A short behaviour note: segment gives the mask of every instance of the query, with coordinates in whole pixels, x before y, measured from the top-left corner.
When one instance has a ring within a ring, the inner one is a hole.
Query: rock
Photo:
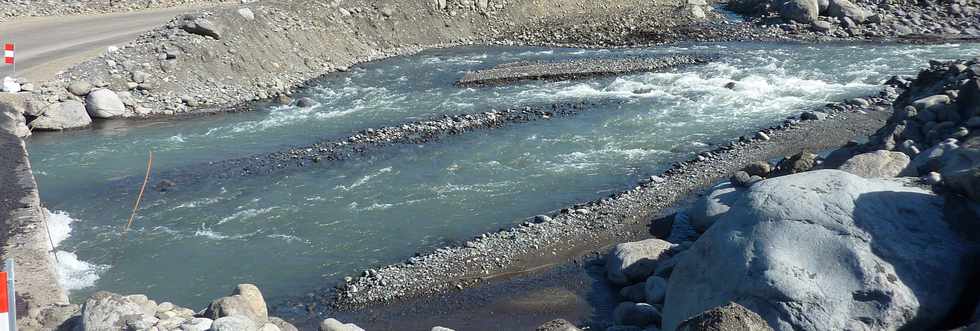
[[[292,99],[287,95],[283,94],[279,94],[276,99],[276,102],[280,105],[289,105],[292,101]]]
[[[238,14],[245,19],[250,21],[255,19],[255,16],[251,9],[247,8],[239,8],[237,11]]]
[[[944,186],[955,192],[962,194],[976,202],[980,202],[980,137],[975,137],[963,143],[963,147],[951,151],[943,156],[943,165],[941,169],[941,175],[944,182]]]
[[[27,125],[26,120],[22,112],[19,111],[7,104],[0,102],[0,132],[13,134],[18,137],[23,138],[31,135],[31,132]]]
[[[258,331],[281,331],[278,326],[275,325],[271,323],[264,323],[260,328],[259,326]]]
[[[778,163],[776,169],[771,174],[771,176],[780,176],[808,171],[816,165],[816,157],[818,156],[805,150],[792,156],[785,158]]]
[[[748,164],[741,169],[751,176],[757,176],[764,177],[768,176],[772,169],[771,165],[767,162],[761,161],[756,161]]]
[[[637,302],[646,302],[645,283],[639,283],[624,287],[619,292],[620,296],[630,301]]]
[[[607,272],[607,277],[615,284],[620,285],[624,285],[645,280],[656,268],[657,261],[661,258],[666,258],[669,250],[674,245],[661,239],[653,238],[635,242],[622,243],[615,246],[610,253],[606,260]]]
[[[851,98],[853,99],[848,99],[846,102],[847,104],[863,108],[868,108],[871,104],[867,99],[861,98]]]
[[[781,0],[776,2],[778,11],[783,18],[805,23],[812,23],[817,19],[819,12],[819,8],[817,0]]]
[[[440,326],[435,326],[431,328],[430,331],[456,331],[452,329]]]
[[[911,160],[905,153],[882,150],[878,150],[874,152],[860,154],[853,157],[846,161],[839,169],[866,178],[888,178],[898,176],[902,171],[906,169]],[[916,176],[914,173],[909,176]]]
[[[212,326],[210,330],[217,331],[258,331],[259,329],[254,321],[244,316],[224,316],[213,321]]]
[[[939,108],[943,107],[951,102],[950,96],[944,94],[940,94],[923,98],[913,101],[912,105],[920,112],[930,111],[935,112]]]
[[[205,331],[210,329],[213,323],[213,320],[206,318],[194,318],[185,322],[180,326],[181,330],[186,331]]]
[[[959,99],[957,102],[960,114],[963,118],[977,118],[980,114],[980,79],[973,78],[961,85],[958,91]]]
[[[21,84],[17,83],[16,79],[9,77],[4,77],[2,84],[2,92],[11,93],[16,93],[21,91]]]
[[[276,317],[269,317],[269,323],[270,323],[276,326],[282,331],[298,331],[298,330],[295,326],[280,318]]]
[[[313,99],[306,97],[302,97],[297,100],[297,106],[303,108],[308,108],[313,107],[316,103]]]
[[[88,94],[92,90],[93,86],[89,82],[82,80],[77,80],[72,82],[67,86],[67,90],[74,95],[79,96],[84,96]]]
[[[919,178],[924,183],[928,185],[936,185],[940,183],[942,179],[941,175],[939,173],[935,172],[929,172],[929,173]]]
[[[967,269],[962,264],[970,252],[958,236],[943,219],[943,199],[923,189],[911,186],[909,179],[865,179],[839,170],[818,170],[766,180],[747,189],[727,214],[695,242],[675,268],[668,286],[663,325],[665,330],[673,330],[684,320],[707,309],[730,302],[736,302],[757,313],[777,330],[904,329],[933,329],[952,310],[965,286]]]
[[[861,23],[865,22],[868,16],[867,12],[857,5],[847,0],[829,0],[829,5],[827,9],[828,16],[836,17],[842,20],[846,18],[850,19],[856,23]]]
[[[142,84],[142,83],[146,82],[149,76],[150,75],[145,72],[141,71],[133,71],[131,75],[131,77],[132,81],[138,83]]]
[[[724,182],[713,187],[709,193],[697,200],[688,212],[689,217],[688,221],[698,232],[704,232],[726,213],[730,210],[730,207],[743,189],[734,185],[729,182]]]
[[[28,124],[32,129],[39,130],[60,130],[84,127],[90,125],[92,121],[84,106],[81,102],[73,100],[68,100],[63,102],[50,105],[42,111],[41,115]]]
[[[537,331],[582,331],[578,327],[566,320],[562,319],[556,319],[545,323],[534,330]]]
[[[181,28],[189,33],[205,36],[209,36],[219,41],[223,32],[223,28],[220,26],[204,18],[198,18],[191,20],[186,20],[182,23]]]
[[[245,301],[256,315],[255,317],[249,316],[256,321],[264,321],[268,320],[268,311],[266,303],[259,289],[254,284],[238,284],[232,296],[240,296],[245,299]]]
[[[736,303],[729,303],[729,304],[707,310],[684,321],[679,326],[677,331],[725,331],[732,330],[755,331],[770,331],[773,329],[757,314]]]
[[[661,319],[661,314],[656,308],[649,304],[644,303],[622,302],[614,310],[613,315],[615,324],[620,325],[636,326],[643,327],[652,324],[658,323]]]
[[[734,90],[737,85],[736,82],[732,81],[734,82],[729,82],[724,85],[724,88],[732,90]]]
[[[738,171],[733,174],[730,180],[732,184],[738,187],[747,187],[762,179],[761,177],[755,176],[750,176],[747,172],[743,171]]]
[[[84,330],[118,330],[126,328],[126,319],[137,319],[145,313],[139,304],[127,298],[117,294],[103,291],[99,291],[88,298],[83,305],[81,313],[82,316],[81,325]]]
[[[951,151],[959,148],[959,147],[955,139],[950,139],[928,149],[920,153],[914,158],[912,160],[908,166],[907,173],[913,173],[922,174],[934,171],[940,171],[942,168],[942,164],[943,156]]]
[[[359,327],[352,323],[345,324],[333,318],[329,318],[322,321],[319,325],[319,331],[365,331]]]
[[[827,32],[833,30],[833,25],[829,22],[822,20],[817,20],[812,23],[812,26],[813,30],[820,32]]]
[[[806,111],[801,114],[800,117],[801,120],[822,120],[826,118],[827,114],[823,112],[813,111]]]
[[[254,304],[251,299],[241,295],[234,295],[226,297],[220,298],[212,302],[205,311],[203,315],[216,321],[222,317],[231,316],[243,316],[251,320],[259,322],[263,322],[267,319],[267,315],[263,315],[262,312],[255,310]]]
[[[124,115],[126,112],[125,106],[122,101],[116,93],[108,89],[99,88],[91,91],[86,98],[86,108],[89,114],[93,118],[110,118]]]
[[[646,302],[652,304],[659,304],[664,302],[664,298],[666,294],[667,284],[667,280],[661,277],[657,276],[650,276],[644,284],[644,289],[646,298]]]
[[[766,141],[770,140],[770,139],[769,135],[764,132],[760,131],[758,133],[757,131],[754,137],[754,138],[759,140]]]

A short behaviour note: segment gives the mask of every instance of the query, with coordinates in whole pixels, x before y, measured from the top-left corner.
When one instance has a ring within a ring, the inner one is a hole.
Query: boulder
[[[194,318],[184,322],[180,327],[182,331],[205,331],[210,329],[213,323],[213,320],[206,318]]]
[[[263,321],[268,320],[268,310],[262,294],[256,286],[252,284],[238,284],[233,294],[233,296],[237,295],[242,297],[256,315],[253,319],[257,321]]]
[[[308,108],[313,107],[316,103],[313,99],[306,97],[302,97],[297,100],[297,106],[301,108]]]
[[[738,187],[747,187],[763,179],[758,176],[750,176],[747,172],[743,171],[736,171],[730,179],[732,184]]]
[[[129,298],[113,293],[103,291],[99,291],[90,296],[85,302],[82,307],[81,316],[82,314],[81,324],[82,330],[118,330],[127,328],[127,320],[134,320],[144,315],[144,311],[140,305]]]
[[[319,331],[364,331],[363,329],[352,323],[347,323],[345,324],[333,318],[329,318],[322,321],[319,325]]]
[[[450,328],[439,326],[435,326],[431,328],[430,331],[455,331],[455,330]]]
[[[720,218],[729,211],[730,207],[735,201],[739,194],[744,189],[736,186],[729,182],[724,182],[711,188],[711,191],[706,195],[698,199],[688,211],[688,221],[698,232],[704,232],[710,227]]]
[[[649,325],[658,323],[661,319],[661,314],[657,308],[647,303],[621,302],[614,310],[613,315],[615,324],[619,325],[623,325],[643,327]]]
[[[223,32],[223,28],[219,25],[214,23],[209,20],[202,18],[197,18],[192,20],[186,20],[181,24],[181,28],[189,33],[204,36],[209,36],[217,40],[221,39]]]
[[[26,120],[22,113],[13,109],[12,107],[7,107],[0,101],[0,133],[9,133],[21,138],[30,136],[31,132],[26,124]]]
[[[910,162],[910,158],[904,153],[884,150],[878,150],[873,152],[859,154],[847,160],[839,169],[866,178],[886,178],[898,176],[904,170],[905,170]],[[917,174],[913,173],[908,176],[914,176]]]
[[[52,104],[45,108],[36,119],[29,123],[30,128],[37,130],[60,130],[83,127],[90,125],[92,121],[84,106],[81,102],[73,100],[68,100],[63,102]]]
[[[16,79],[9,77],[4,77],[2,81],[2,86],[0,86],[0,91],[8,93],[16,93],[21,91],[21,84],[18,83]]]
[[[582,331],[580,329],[570,322],[566,320],[562,319],[556,319],[545,323],[535,329],[535,331]]]
[[[204,312],[203,316],[217,321],[220,317],[232,316],[243,316],[251,320],[258,322],[264,322],[268,317],[255,309],[252,302],[247,298],[241,295],[231,295],[233,296],[224,297],[213,301]]]
[[[653,238],[645,240],[618,244],[612,250],[607,258],[606,264],[607,268],[607,277],[614,283],[618,285],[625,285],[644,280],[653,273],[656,268],[657,260],[668,257],[668,252],[674,245],[666,241],[659,239]]]
[[[980,136],[969,139],[962,143],[960,148],[955,149],[944,155],[940,174],[945,186],[955,192],[962,194],[976,202],[980,202]]]
[[[950,96],[943,94],[938,95],[934,95],[915,100],[912,104],[920,113],[930,111],[935,112],[939,108],[943,107],[951,102]]]
[[[644,284],[644,288],[646,300],[645,302],[652,304],[659,304],[663,303],[666,294],[667,284],[667,280],[661,277],[657,276],[650,276]]]
[[[761,161],[757,161],[748,164],[741,170],[752,176],[757,176],[764,177],[768,176],[772,169],[771,165],[767,162]]]
[[[253,12],[250,8],[238,8],[237,13],[243,18],[250,21],[255,19],[255,16]]]
[[[817,0],[781,0],[777,2],[777,8],[781,16],[786,19],[804,23],[811,23],[817,20],[819,12],[819,6]]]
[[[786,157],[779,162],[775,170],[771,174],[771,176],[780,176],[808,171],[816,165],[816,161],[817,155],[804,150],[790,157]]]
[[[673,330],[689,317],[713,307],[735,302],[757,313],[776,330],[907,329],[932,329],[952,310],[965,286],[967,269],[962,264],[972,252],[943,219],[943,199],[912,185],[912,179],[866,179],[838,170],[818,170],[763,181],[746,190],[728,213],[685,252],[689,256],[676,265],[668,285],[664,315],[664,329]]]
[[[922,174],[935,171],[939,172],[942,168],[943,155],[959,148],[956,139],[950,139],[919,153],[910,163],[908,166],[908,172]]]
[[[639,283],[624,287],[619,292],[620,296],[629,301],[638,302],[646,302],[645,282]]]
[[[773,329],[757,314],[736,303],[729,303],[729,304],[707,310],[684,321],[679,326],[677,331],[727,331],[731,330],[750,331],[770,331]]]
[[[121,116],[125,114],[126,110],[125,106],[120,98],[116,93],[108,89],[100,88],[90,91],[86,98],[86,108],[89,114],[93,118],[109,118]]]
[[[92,90],[93,86],[89,82],[82,80],[77,80],[72,82],[67,86],[67,90],[74,95],[79,96],[84,96],[88,94]]]
[[[259,329],[258,325],[252,320],[244,316],[226,316],[214,320],[210,330],[217,331],[258,331]]]
[[[836,17],[842,20],[846,18],[851,20],[856,23],[862,23],[867,20],[868,14],[864,9],[848,0],[829,0],[827,11],[828,16]]]

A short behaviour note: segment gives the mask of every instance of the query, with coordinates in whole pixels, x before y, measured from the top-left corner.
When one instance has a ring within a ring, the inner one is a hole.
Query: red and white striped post
[[[5,43],[4,45],[3,60],[5,64],[13,65],[12,70],[11,77],[15,77],[16,70],[16,66],[14,56],[14,43]]]
[[[14,282],[15,281],[14,264],[12,259],[8,259],[5,263],[4,271],[0,272],[0,330],[5,331],[16,331],[16,301]]]

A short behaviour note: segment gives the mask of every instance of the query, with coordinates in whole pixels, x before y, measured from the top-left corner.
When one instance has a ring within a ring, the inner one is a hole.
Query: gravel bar
[[[490,86],[508,84],[524,80],[563,80],[582,79],[605,76],[654,71],[677,67],[683,65],[701,64],[709,62],[715,57],[709,56],[679,55],[662,57],[610,59],[584,59],[556,62],[534,63],[522,62],[502,64],[493,68],[465,73],[463,78],[456,82],[456,86]]]

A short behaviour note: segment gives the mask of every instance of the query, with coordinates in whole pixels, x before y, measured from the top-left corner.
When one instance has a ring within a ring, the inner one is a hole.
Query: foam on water
[[[56,258],[56,264],[55,268],[58,275],[58,280],[61,286],[69,291],[86,288],[94,285],[99,279],[99,273],[107,268],[107,266],[97,265],[80,260],[75,253],[58,250],[55,252]],[[48,215],[48,229],[50,236],[55,248],[59,247],[60,244],[71,235],[71,224],[77,221],[67,213],[62,211],[51,212],[45,209],[42,211]]]

